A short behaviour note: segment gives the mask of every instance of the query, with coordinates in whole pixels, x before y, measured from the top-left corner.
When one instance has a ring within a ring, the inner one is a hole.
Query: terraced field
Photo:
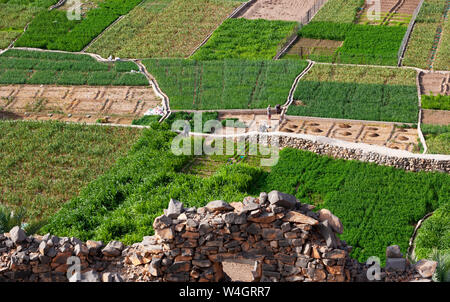
[[[388,69],[372,67],[360,67],[316,64],[308,74],[300,81],[293,99],[299,101],[298,105],[290,106],[288,114],[296,115],[341,118],[361,120],[386,121],[416,123],[418,116],[418,99],[415,83],[416,72],[412,70],[398,69]]]
[[[108,31],[87,49],[87,51],[100,54],[104,57],[111,55],[128,58],[142,58],[165,57],[185,58],[190,55],[201,42],[236,8],[241,5],[243,1],[221,0],[217,1],[199,0],[147,0],[141,5],[132,10],[127,16]]]

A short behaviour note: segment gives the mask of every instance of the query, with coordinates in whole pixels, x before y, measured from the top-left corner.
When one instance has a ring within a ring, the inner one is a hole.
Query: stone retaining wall
[[[126,247],[121,242],[113,241],[104,246],[103,242],[93,241],[82,242],[76,238],[58,237],[48,234],[44,236],[27,236],[19,227],[15,227],[8,233],[0,235],[0,281],[105,281],[175,281],[182,282],[213,281],[230,281],[229,277],[223,272],[222,261],[253,261],[253,281],[308,281],[321,282],[368,281],[366,266],[349,257],[352,248],[338,238],[337,234],[343,232],[343,227],[339,219],[326,209],[313,213],[314,206],[299,203],[294,196],[275,191],[263,193],[257,198],[247,197],[241,202],[226,203],[220,200],[211,202],[200,208],[184,208],[182,203],[172,199],[165,213],[154,220],[155,235],[144,237],[142,242]],[[436,262],[423,260],[413,267],[401,254],[397,245],[387,249],[386,271],[380,271],[379,281],[429,281],[436,267]],[[79,271],[72,269],[78,261]]]

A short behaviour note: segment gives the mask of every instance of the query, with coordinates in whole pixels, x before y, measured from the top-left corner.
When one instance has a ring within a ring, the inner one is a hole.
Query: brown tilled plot
[[[450,72],[446,73],[438,73],[428,72],[426,73],[422,72],[419,76],[420,89],[422,95],[431,93],[435,95],[438,94],[446,95],[450,95]]]
[[[4,119],[12,116],[18,119],[51,120],[57,120],[81,122],[91,122],[108,117],[108,122],[115,123],[129,124],[135,118],[144,114],[147,110],[155,107],[161,104],[161,99],[156,95],[151,87],[137,87],[127,86],[121,87],[99,86],[57,86],[35,85],[10,85],[6,86],[0,86],[0,102],[1,114]]]
[[[243,18],[250,19],[284,20],[285,21],[300,21],[302,17],[304,17],[306,13],[310,8],[314,6],[315,0],[306,0],[302,1],[296,0],[257,0],[242,16]]]

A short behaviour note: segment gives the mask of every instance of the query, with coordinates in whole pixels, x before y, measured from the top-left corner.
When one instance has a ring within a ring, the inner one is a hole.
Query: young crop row
[[[150,73],[154,75],[162,90],[169,96],[171,109],[235,109],[264,108],[270,105],[282,104],[286,102],[289,91],[296,76],[306,67],[307,63],[303,61],[279,60],[280,61],[240,60],[200,61],[173,59],[149,59],[143,61]]]
[[[25,33],[15,42],[15,46],[19,46],[61,50],[72,51],[80,51],[86,46],[106,28],[119,17],[126,14],[142,0],[105,0],[107,1],[97,3],[98,7],[90,10],[86,14],[81,20],[70,20],[67,16],[67,12],[63,10],[44,11],[35,17]]]
[[[386,246],[398,244],[405,255],[415,224],[426,214],[444,204],[449,204],[450,196],[450,175],[443,173],[410,173],[397,169],[354,161],[337,160],[304,151],[292,149],[283,149],[280,153],[280,158],[278,163],[264,179],[261,190],[269,191],[274,189],[295,195],[303,203],[314,204],[320,208],[327,208],[339,217],[344,227],[344,233],[339,237],[353,247],[351,256],[365,263],[370,256],[379,256],[384,263]]]
[[[13,49],[6,52],[0,56],[0,84],[49,84],[72,85],[125,85],[129,86],[148,85],[148,81],[144,75],[136,72],[138,68],[136,64],[132,62],[119,61],[112,63],[102,63],[98,62],[93,58],[87,55],[77,55],[73,54],[15,50]]]
[[[252,20],[241,18],[232,18],[225,21],[213,34],[206,44],[201,47],[191,58],[198,60],[218,60],[234,58],[249,59],[272,59],[287,40],[295,31],[298,26],[296,22],[278,21],[271,21],[262,19]]]
[[[406,32],[406,27],[402,26],[380,26],[366,25],[347,23],[319,22],[312,22],[299,30],[299,35],[306,38],[344,41],[343,45],[336,50],[332,55],[311,55],[310,59],[318,61],[357,64],[392,65],[396,65],[398,60],[398,52],[403,38]]]
[[[450,95],[441,95],[439,94],[435,96],[433,95],[422,95],[421,99],[422,107],[422,108],[427,109],[446,110],[450,110]]]
[[[435,125],[423,124],[421,128],[423,134],[425,138],[428,149],[427,153],[434,154],[445,154],[450,155],[450,125]]]
[[[322,65],[316,64],[308,74],[300,81],[294,94],[294,100],[302,100],[302,106],[290,106],[288,113],[294,115],[367,120],[402,122],[412,123],[417,122],[418,114],[418,104],[417,89],[415,85],[415,71],[410,70],[390,69],[370,67],[342,66]]]
[[[241,1],[219,0],[212,1],[208,0],[152,0],[134,8],[123,20],[114,26],[88,48],[89,52],[97,53],[105,57],[112,55],[129,58],[136,58],[173,57],[184,58],[190,55],[193,50],[237,7],[241,4]]]
[[[436,32],[441,20],[445,7],[447,4],[447,0],[425,0],[419,13],[408,43],[406,51],[404,56],[403,65],[408,66],[412,66],[425,69],[429,68],[428,62],[433,45]],[[446,35],[446,42],[444,42],[444,56],[440,57],[438,54],[438,59],[439,63],[437,63],[441,70],[448,70],[449,68],[448,58],[449,40],[448,35]],[[442,58],[443,62],[440,61]]]

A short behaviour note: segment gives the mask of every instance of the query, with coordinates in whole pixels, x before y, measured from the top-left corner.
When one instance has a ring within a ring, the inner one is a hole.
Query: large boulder
[[[27,237],[25,232],[18,226],[16,226],[12,228],[9,233],[11,239],[15,244],[20,243],[26,240]]]
[[[416,263],[415,266],[415,267],[417,271],[422,277],[427,278],[431,278],[433,275],[437,267],[437,263],[438,262],[429,260],[423,259],[422,259]]]
[[[401,252],[400,247],[397,245],[391,245],[393,246],[388,246],[386,249],[386,258],[402,258],[403,256]]]
[[[339,218],[333,214],[327,209],[322,209],[318,211],[319,216],[319,220],[320,222],[327,220],[330,226],[333,230],[335,232],[341,234],[343,233],[343,226]]]
[[[217,201],[212,201],[208,203],[205,207],[209,212],[215,212],[232,211],[235,209],[230,205],[224,201],[220,200],[215,200]]]
[[[295,196],[288,194],[287,194],[274,190],[275,191],[271,191],[268,195],[268,199],[270,203],[270,204],[290,209],[294,208],[298,202]]]
[[[124,247],[123,243],[116,241],[110,241],[102,251],[102,253],[106,256],[116,257],[120,255]]]
[[[171,199],[170,200],[166,214],[169,218],[174,219],[175,219],[184,211],[183,204],[177,200]]]

